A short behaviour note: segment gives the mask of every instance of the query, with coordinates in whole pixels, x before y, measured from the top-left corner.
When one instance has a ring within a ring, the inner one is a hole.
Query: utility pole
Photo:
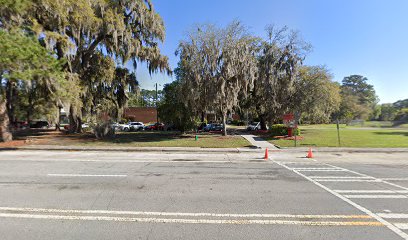
[[[336,123],[337,131],[338,143],[338,147],[341,147],[340,134],[339,119],[337,116]]]

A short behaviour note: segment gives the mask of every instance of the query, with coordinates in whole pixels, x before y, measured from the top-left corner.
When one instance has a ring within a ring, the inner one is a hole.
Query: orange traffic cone
[[[309,158],[313,158],[313,155],[312,148],[309,148],[309,149],[308,153],[306,157]]]
[[[265,152],[264,160],[268,160],[269,156],[268,147],[267,149],[266,147]]]

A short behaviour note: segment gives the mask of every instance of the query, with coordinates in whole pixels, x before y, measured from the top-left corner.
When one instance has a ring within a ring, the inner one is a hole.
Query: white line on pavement
[[[294,168],[292,169],[298,171],[311,170],[338,170],[338,168],[332,167],[317,167],[313,168]]]
[[[382,180],[389,181],[408,181],[408,178],[381,178]]]
[[[343,172],[346,170],[340,169],[303,169],[297,170],[299,169],[292,169],[300,172]]]
[[[380,216],[384,218],[391,219],[402,219],[407,218],[408,220],[408,214],[402,213],[376,213]]]
[[[408,193],[408,191],[406,190],[334,190],[335,192],[340,193],[368,193],[366,194],[373,193],[388,193],[392,194],[399,193]]]
[[[47,174],[47,176],[54,177],[127,177],[127,175],[113,175],[95,174]]]
[[[322,184],[316,181],[302,173],[298,171],[294,170],[283,164],[281,164],[277,162],[274,162],[281,166],[287,169],[292,171],[300,176],[301,176],[309,181],[323,189],[337,197],[347,203],[353,206],[359,210],[371,216],[381,223],[383,224],[392,231],[401,237],[406,240],[408,240],[408,234],[402,231],[398,228],[378,215],[374,213],[368,209],[356,203],[349,199],[334,191]],[[342,170],[348,170],[346,169],[342,168],[344,169]],[[334,167],[336,166],[331,166]],[[357,174],[360,175],[362,174]]]
[[[394,223],[394,225],[400,229],[404,230],[408,230],[408,223]]]
[[[403,195],[344,195],[344,197],[348,198],[352,198],[356,199],[360,198],[361,199],[397,199],[408,198],[407,196]]]
[[[369,219],[373,217],[366,215],[319,215],[287,214],[237,214],[233,213],[229,214],[215,213],[208,213],[200,212],[196,213],[176,212],[157,212],[135,211],[126,211],[104,210],[84,210],[62,209],[35,208],[27,208],[5,207],[0,207],[0,211],[26,212],[45,213],[53,213],[76,214],[99,214],[122,215],[135,215],[158,216],[178,216],[201,217],[223,217],[246,218],[252,218],[256,217],[261,218],[310,218],[333,219]]]
[[[408,190],[408,188],[406,187],[400,186],[400,185],[389,182],[383,179],[375,178],[366,174],[364,174],[354,171],[343,168],[328,164],[325,164],[325,165],[333,167],[338,167],[336,168],[342,169],[351,173],[353,173],[357,175],[369,177],[376,179],[378,179],[383,183],[388,184],[388,185],[396,187],[404,190]]]
[[[82,220],[105,221],[133,222],[158,223],[171,223],[194,224],[252,224],[275,225],[279,224],[282,225],[294,225],[317,226],[383,226],[383,224],[379,222],[354,222],[324,221],[320,222],[310,221],[302,221],[280,220],[259,220],[237,219],[222,219],[218,220],[208,219],[180,219],[158,218],[143,218],[121,217],[99,216],[78,216],[56,215],[42,215],[24,214],[4,213],[0,213],[0,217],[7,218],[18,218],[41,219],[66,220]]]
[[[322,182],[381,182],[381,180],[377,179],[314,179],[315,181]]]
[[[307,176],[314,179],[368,179],[371,177],[361,177],[345,176]]]
[[[318,163],[314,162],[292,162],[280,161],[280,163],[287,164],[293,164],[298,165],[296,164],[301,165],[318,165]]]

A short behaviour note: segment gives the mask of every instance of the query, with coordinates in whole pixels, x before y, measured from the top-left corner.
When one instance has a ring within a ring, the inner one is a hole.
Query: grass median
[[[229,148],[250,147],[250,143],[239,135],[222,136],[221,134],[199,133],[196,141],[196,134],[182,134],[178,132],[145,131],[139,132],[119,132],[114,137],[106,139],[97,140],[92,133],[74,134],[68,134],[51,131],[42,131],[41,134],[37,134],[35,138],[31,137],[30,144],[37,145],[50,145],[73,146],[125,147],[190,147],[213,148]]]
[[[408,147],[408,129],[404,128],[387,128],[353,127],[349,127],[341,124],[340,131],[340,139],[341,147],[350,147],[387,148],[404,148]],[[303,139],[298,141],[298,146],[327,147],[338,147],[338,141],[336,125],[332,124],[325,125],[320,125],[300,126],[301,134]],[[289,140],[277,139],[271,136],[266,136],[267,140],[278,146],[285,147],[294,147],[294,140]]]

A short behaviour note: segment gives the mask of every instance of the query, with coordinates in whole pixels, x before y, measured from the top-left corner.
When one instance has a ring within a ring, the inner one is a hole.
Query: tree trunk
[[[58,107],[57,115],[56,119],[55,128],[56,131],[61,131],[60,127],[61,113],[61,107]]]
[[[80,117],[77,117],[77,124],[76,133],[81,133],[82,131],[82,121]]]
[[[26,113],[26,118],[27,124],[30,124],[31,120],[31,111],[30,106]]]
[[[228,114],[224,113],[222,115],[223,129],[223,136],[227,136],[226,125],[226,120],[227,116],[226,115]]]
[[[72,106],[70,106],[69,120],[70,128],[69,126],[69,131],[72,133],[81,133],[82,131],[82,122],[80,117],[75,114]]]
[[[261,130],[267,130],[266,122],[265,117],[266,116],[260,116],[260,120]]]
[[[7,142],[12,140],[12,135],[10,131],[10,123],[7,108],[7,103],[5,99],[3,99],[0,95],[0,142]]]
[[[6,85],[6,107],[8,115],[8,121],[12,123],[16,122],[15,121],[14,107],[13,105],[15,97],[15,92],[13,87],[13,83],[9,80]]]

